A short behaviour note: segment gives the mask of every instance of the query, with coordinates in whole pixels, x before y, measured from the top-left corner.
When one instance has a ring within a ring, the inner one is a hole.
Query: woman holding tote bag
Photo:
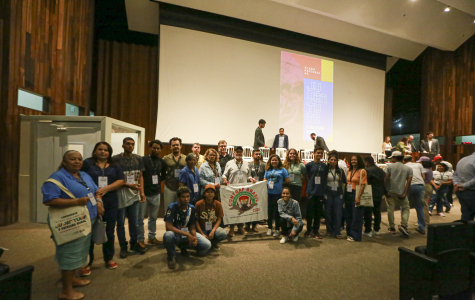
[[[358,155],[351,157],[349,170],[347,178],[348,185],[347,188],[347,201],[345,205],[345,209],[347,226],[347,240],[351,242],[356,241],[361,241],[362,239],[363,222],[364,214],[364,207],[360,205],[360,200],[367,183],[367,175],[363,159]],[[359,193],[356,196],[356,190],[358,185],[360,185]]]
[[[94,224],[97,216],[103,214],[104,210],[101,195],[95,195],[98,188],[90,176],[86,172],[79,172],[83,164],[82,155],[78,152],[74,150],[69,150],[63,155],[63,159],[58,171],[52,174],[48,180],[42,185],[43,203],[50,208],[50,214],[63,210],[72,210],[76,209],[79,213],[86,207],[90,217],[84,220],[84,222],[89,221],[87,235],[79,237],[67,242],[59,241],[54,237],[56,248],[56,252],[55,259],[58,263],[61,270],[62,278],[62,293],[58,295],[59,299],[77,300],[83,298],[84,294],[74,290],[73,287],[80,287],[90,284],[89,280],[80,279],[75,276],[75,270],[86,264],[91,241],[90,224]],[[59,226],[48,217],[52,233],[55,237]],[[71,224],[62,224],[63,228],[67,228]]]

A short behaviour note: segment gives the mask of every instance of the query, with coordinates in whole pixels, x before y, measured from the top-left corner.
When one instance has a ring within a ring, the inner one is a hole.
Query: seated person
[[[299,233],[302,231],[304,223],[303,223],[299,205],[298,201],[290,198],[290,187],[283,187],[281,196],[283,197],[277,202],[279,215],[280,215],[280,222],[281,230],[283,237],[280,242],[282,244],[286,243],[291,238],[293,242],[297,242]]]
[[[194,248],[200,256],[205,255],[211,247],[210,241],[199,233],[196,233],[196,210],[194,206],[189,204],[191,191],[186,187],[178,187],[177,194],[178,202],[171,203],[167,210],[164,219],[166,226],[166,232],[163,237],[164,246],[167,250],[167,255],[168,267],[173,270],[176,266],[176,253],[175,246],[179,247],[183,256],[190,256],[185,248]]]
[[[221,203],[219,201],[215,200],[216,196],[216,190],[215,185],[211,184],[207,184],[205,188],[204,193],[204,199],[197,202],[196,207],[197,216],[198,220],[196,224],[197,231],[206,238],[211,241],[211,245],[215,250],[219,250],[218,243],[223,240],[227,238],[227,233],[224,229],[220,227],[221,222],[224,215]]]

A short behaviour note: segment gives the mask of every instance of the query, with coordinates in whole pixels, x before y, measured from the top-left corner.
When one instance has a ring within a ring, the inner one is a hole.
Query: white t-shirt
[[[422,174],[425,173],[426,173],[426,171],[421,164],[409,162],[410,163],[406,163],[406,167],[407,166],[411,167],[413,171],[413,175],[411,183],[411,185],[425,185],[423,177],[422,179]]]
[[[284,148],[284,136],[282,135],[283,136],[279,136],[279,148]]]
[[[390,143],[385,143],[385,151],[391,151],[392,147],[392,144]]]
[[[433,174],[433,179],[435,183],[439,185],[441,182],[445,182],[452,179],[453,177],[453,176],[452,172],[447,171],[445,172],[434,171]]]

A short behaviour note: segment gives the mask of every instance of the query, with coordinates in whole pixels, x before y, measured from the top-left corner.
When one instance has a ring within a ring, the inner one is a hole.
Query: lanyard
[[[100,169],[102,173],[102,176],[105,176],[105,170],[107,167],[107,161],[106,164],[105,163],[104,168],[101,168],[99,164],[96,162],[96,164]]]
[[[178,168],[179,168],[179,163],[182,157],[181,158],[181,154],[180,156],[178,160],[179,161],[176,161],[174,156],[173,155],[172,153],[172,158]]]
[[[350,179],[350,183],[348,184],[351,184],[352,179],[358,170],[356,170],[349,175],[351,175]]]
[[[333,177],[334,181],[336,181],[336,170],[335,168],[335,173],[332,172],[330,168],[329,170],[330,172]]]
[[[268,178],[272,180],[270,181],[276,181],[274,180],[278,178],[275,177],[274,179],[274,175],[276,171],[276,169],[273,169],[270,175],[270,178]]]
[[[128,159],[124,157],[126,159],[127,165],[127,171],[131,172],[133,170],[132,166],[133,167],[132,159],[133,161],[133,156],[129,159]]]
[[[182,228],[188,227],[187,226],[188,224],[190,219],[190,215],[191,207],[188,206],[187,212],[186,215],[185,223],[184,223]]]
[[[210,167],[212,166],[208,163],[209,167],[212,169],[214,176],[215,177],[219,177],[219,175],[218,171],[216,167],[216,163],[215,161],[214,167]]]
[[[79,177],[78,179],[77,179],[79,183],[85,187],[88,191],[89,193],[90,191],[90,190],[87,184],[83,179],[80,173],[78,173]]]
[[[155,164],[154,161],[151,156],[149,156],[151,161],[152,166],[154,171],[154,175],[157,175],[157,165],[159,164]]]
[[[237,166],[239,170],[241,170],[243,163],[243,162],[242,160],[240,166],[235,159],[236,166]]]

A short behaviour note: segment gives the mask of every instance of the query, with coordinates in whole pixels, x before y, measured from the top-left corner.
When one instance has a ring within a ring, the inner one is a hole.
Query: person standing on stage
[[[160,244],[156,237],[156,222],[160,205],[161,184],[162,178],[165,178],[166,172],[165,164],[160,156],[162,145],[161,140],[153,140],[149,142],[150,155],[142,157],[145,170],[143,173],[144,185],[144,193],[146,198],[146,202],[139,203],[138,222],[137,230],[139,243],[145,243],[144,221],[145,211],[148,210],[148,243],[156,245]]]
[[[384,143],[383,141],[382,150],[383,152],[386,156],[388,159],[391,155],[393,147],[394,148],[391,143],[391,139],[390,136],[386,136]]]
[[[329,150],[323,137],[318,136],[317,137],[315,133],[311,133],[310,137],[314,142],[314,148],[322,148],[324,151],[329,152]]]
[[[323,158],[323,148],[317,147],[314,152],[314,161],[307,163],[306,168],[308,179],[306,188],[307,198],[307,229],[304,235],[306,237],[315,237],[322,240],[323,236],[319,232],[320,224],[320,220],[323,214],[324,197],[327,185],[328,166],[320,160]]]
[[[408,138],[407,142],[407,146],[408,150],[407,153],[409,154],[418,152],[418,150],[415,145],[414,140],[414,136],[412,135],[411,134]]]
[[[259,125],[256,129],[255,132],[254,145],[254,149],[258,151],[259,147],[263,147],[267,148],[267,146],[265,144],[265,139],[263,134],[262,129],[265,128],[266,122],[264,119],[260,119],[259,121]]]
[[[200,144],[198,143],[194,143],[192,147],[192,153],[195,154],[197,160],[196,167],[199,171],[199,169],[202,163],[204,163],[204,156],[200,154],[201,148]]]
[[[426,139],[420,141],[420,152],[425,153],[429,153],[437,155],[440,154],[440,148],[438,140],[433,138],[434,135],[432,131],[429,131],[426,135]]]
[[[179,137],[175,137],[169,140],[170,146],[172,151],[173,152],[163,157],[163,161],[165,165],[166,169],[164,192],[164,206],[167,207],[172,203],[177,202],[178,200],[176,192],[178,188],[179,184],[179,176],[180,172],[186,165],[185,155],[181,153],[182,141]]]
[[[289,146],[289,143],[288,136],[284,134],[284,128],[280,128],[279,130],[279,134],[275,136],[275,137],[272,148],[274,150],[277,148],[284,148],[288,150]]]
[[[141,156],[133,153],[135,142],[133,138],[127,137],[123,139],[123,146],[124,152],[113,157],[116,162],[121,166],[125,176],[125,184],[118,190],[119,208],[117,224],[117,233],[121,249],[120,254],[120,258],[126,258],[128,253],[125,231],[125,217],[127,217],[129,225],[130,245],[130,250],[134,251],[140,254],[145,254],[146,250],[144,245],[140,245],[137,240],[137,219],[139,202],[145,202],[146,198],[144,194],[143,185],[143,174],[144,168]]]
[[[247,161],[243,161],[243,148],[240,146],[236,147],[234,152],[235,158],[227,162],[223,173],[222,178],[223,185],[232,184],[242,184],[250,181],[254,183],[256,182],[252,175],[251,170],[248,165]],[[238,226],[238,234],[245,235],[247,232],[243,229],[244,224],[240,223]],[[236,224],[231,224],[229,233],[227,234],[231,237],[235,237],[235,233],[234,229]]]

